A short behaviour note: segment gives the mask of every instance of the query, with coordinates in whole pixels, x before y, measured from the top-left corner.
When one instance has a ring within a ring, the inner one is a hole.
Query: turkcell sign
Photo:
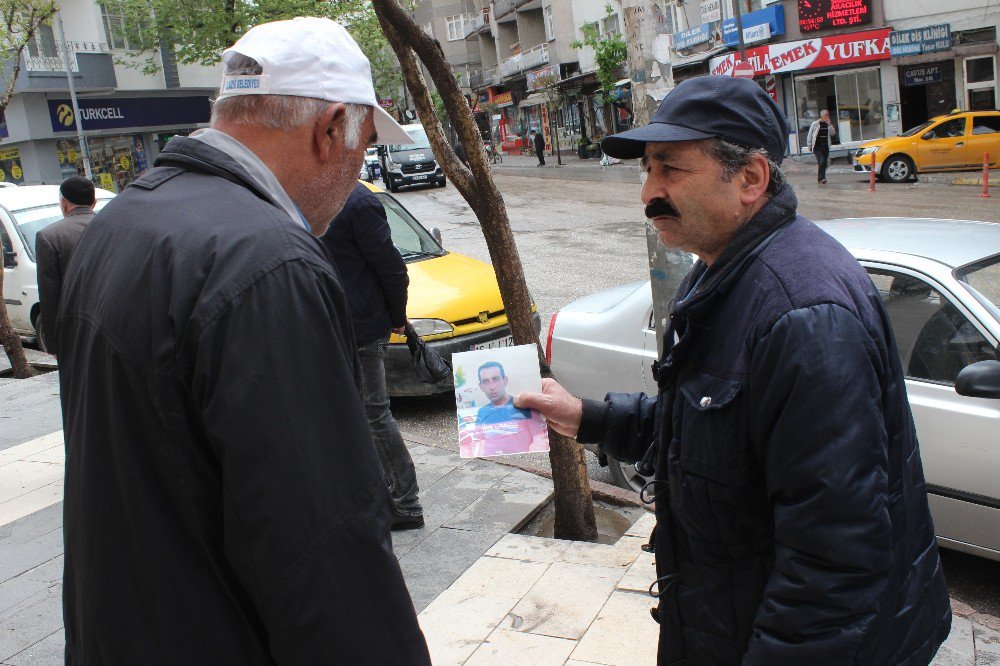
[[[952,45],[950,30],[950,25],[945,24],[915,29],[890,32],[890,48],[892,57],[931,53],[949,50]]]
[[[208,122],[210,118],[210,102],[207,96],[190,97],[106,98],[79,98],[79,119],[83,130],[97,130],[130,128],[195,125]],[[48,100],[51,127],[54,132],[75,132],[77,125],[69,98]]]
[[[675,45],[675,50],[683,50],[702,43],[708,42],[711,36],[711,26],[708,22],[703,24],[682,32],[675,33],[674,37]]]
[[[741,16],[745,43],[751,43],[768,39],[774,36],[783,35],[785,31],[784,11],[782,5],[777,4]],[[732,18],[722,22],[722,30],[723,42],[728,46],[738,46],[738,40],[736,20]]]

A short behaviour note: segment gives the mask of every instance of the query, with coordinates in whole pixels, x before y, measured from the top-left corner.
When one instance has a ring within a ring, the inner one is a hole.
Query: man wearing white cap
[[[390,540],[391,500],[361,402],[356,348],[344,290],[319,237],[350,194],[368,144],[409,142],[407,135],[376,104],[368,62],[344,28],[325,18],[272,22],[252,29],[223,55],[225,74],[210,128],[170,142],[155,164],[93,220],[68,271],[57,325],[61,336],[60,375],[66,441],[64,614],[67,664],[99,663],[198,664],[429,664],[427,649]]]

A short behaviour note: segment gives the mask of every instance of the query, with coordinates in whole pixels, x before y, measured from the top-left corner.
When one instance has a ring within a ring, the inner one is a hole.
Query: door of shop
[[[931,63],[899,68],[899,77],[901,100],[901,118],[903,130],[908,130],[931,118],[949,113],[956,107],[954,61],[942,61],[935,63]]]

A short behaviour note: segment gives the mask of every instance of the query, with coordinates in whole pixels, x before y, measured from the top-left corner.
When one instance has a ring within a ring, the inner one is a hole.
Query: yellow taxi
[[[876,174],[884,180],[899,183],[924,172],[982,169],[984,153],[989,153],[989,163],[992,169],[1000,165],[1000,110],[966,112],[956,111],[946,115],[936,117],[895,137],[878,139],[862,143],[852,157],[855,172],[870,172],[874,154]]]
[[[446,251],[441,245],[440,232],[435,228],[429,231],[391,195],[374,185],[362,182],[382,203],[390,226],[393,242],[406,263],[409,277],[407,316],[417,332],[428,345],[448,359],[455,352],[511,346],[513,342],[494,270],[490,265],[458,253]],[[412,368],[409,351],[404,338],[393,333],[385,357],[388,393],[392,396],[428,395],[452,390],[452,383],[425,384],[420,382]],[[536,331],[540,331],[540,318],[534,305],[532,309]]]

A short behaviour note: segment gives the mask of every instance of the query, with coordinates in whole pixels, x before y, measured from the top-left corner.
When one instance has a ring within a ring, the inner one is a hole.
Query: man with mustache
[[[515,405],[539,410],[556,430],[599,445],[609,456],[627,462],[654,461],[655,477],[642,495],[655,499],[657,526],[651,539],[656,556],[658,606],[650,611],[660,626],[659,664],[927,664],[949,632],[951,613],[928,508],[921,463],[900,360],[878,292],[851,253],[797,212],[797,198],[780,171],[788,130],[784,115],[768,95],[750,80],[707,76],[685,80],[666,97],[650,124],[604,139],[603,152],[622,159],[640,158],[647,177],[640,196],[663,244],[699,255],[671,303],[663,355],[654,368],[660,391],[655,399],[642,394],[608,394],[604,401],[579,401],[553,380],[543,380],[543,393],[518,395]]]

